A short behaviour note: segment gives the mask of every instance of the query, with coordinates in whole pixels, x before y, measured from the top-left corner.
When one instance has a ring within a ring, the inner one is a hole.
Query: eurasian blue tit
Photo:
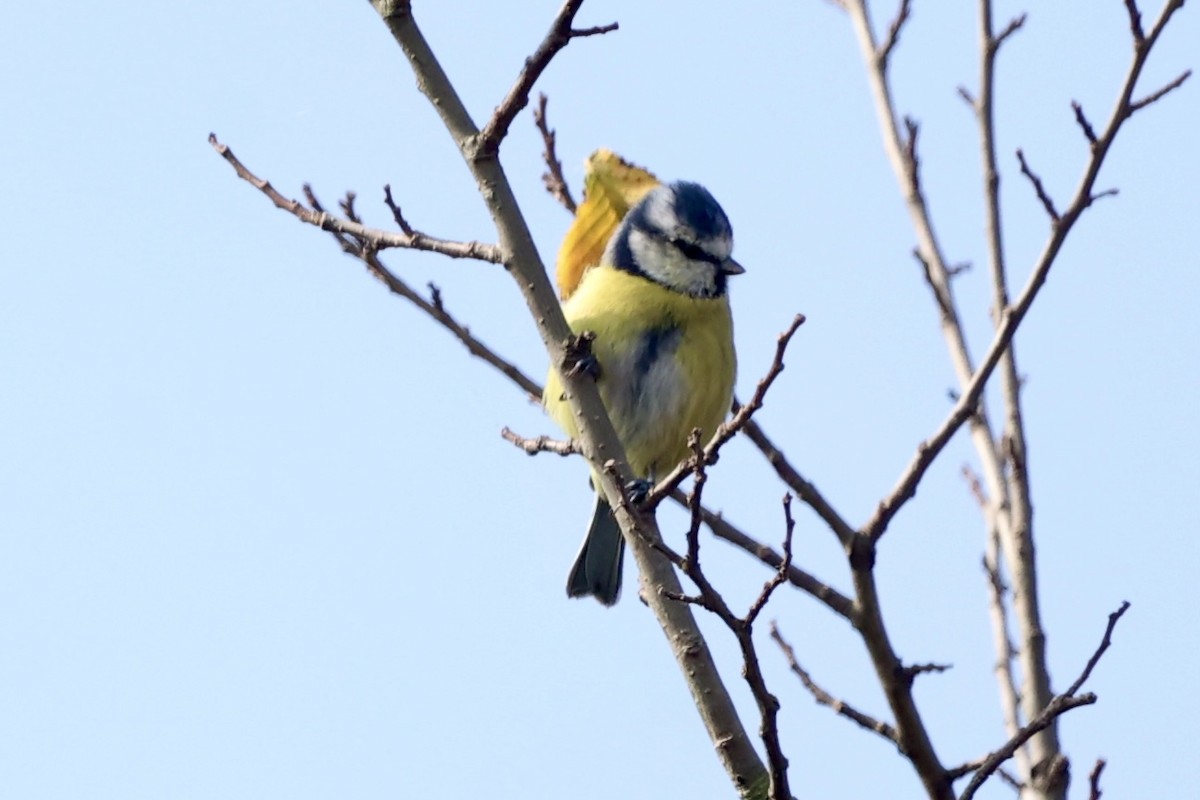
[[[730,409],[736,369],[731,313],[726,288],[727,278],[745,271],[732,257],[732,230],[726,214],[708,191],[695,183],[677,182],[653,188],[625,217],[606,248],[599,264],[586,272],[578,288],[563,305],[564,315],[575,333],[593,332],[592,353],[598,363],[598,389],[635,474],[650,479],[668,472],[689,455],[687,441],[693,429],[699,428],[706,443]],[[593,596],[606,606],[617,602],[621,585],[624,542],[616,520],[602,493],[597,491],[594,513],[586,537],[568,579],[567,594],[572,597]],[[543,399],[550,416],[573,438],[578,433],[557,372],[550,370]]]

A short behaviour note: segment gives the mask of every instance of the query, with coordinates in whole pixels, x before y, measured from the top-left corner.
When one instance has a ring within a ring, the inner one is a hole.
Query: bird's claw
[[[653,481],[642,478],[632,480],[625,484],[624,488],[627,498],[632,505],[640,505],[646,501],[655,485]]]
[[[563,364],[565,374],[571,378],[583,374],[589,375],[594,380],[599,380],[601,373],[601,367],[598,359],[592,351],[592,343],[595,339],[595,334],[591,332],[584,332],[579,335],[570,337],[565,344]]]

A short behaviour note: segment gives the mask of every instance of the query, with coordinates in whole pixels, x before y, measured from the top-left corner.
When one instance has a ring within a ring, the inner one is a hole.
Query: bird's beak
[[[745,273],[745,269],[740,263],[729,257],[721,266],[720,271],[727,275],[739,275]]]

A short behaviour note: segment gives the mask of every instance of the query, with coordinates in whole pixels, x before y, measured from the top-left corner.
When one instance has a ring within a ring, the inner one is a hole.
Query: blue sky
[[[34,3],[13,6],[0,33],[4,236],[0,255],[0,743],[0,784],[8,798],[517,797],[724,796],[729,790],[655,622],[630,595],[613,610],[564,598],[563,582],[590,512],[584,464],[517,453],[497,432],[554,432],[539,409],[339,252],[331,239],[274,209],[211,152],[210,130],[288,196],[310,181],[328,205],[352,188],[369,223],[389,224],[380,186],[390,182],[412,225],[445,238],[494,238],[467,171],[369,3],[215,3],[115,4],[91,13],[45,14]],[[746,275],[732,287],[743,396],[768,366],[775,336],[798,310],[808,316],[760,420],[848,519],[861,524],[944,414],[953,376],[911,248],[914,239],[884,156],[849,21],[829,2],[645,3],[588,2],[579,24],[621,23],[620,32],[571,44],[543,78],[572,187],[590,150],[606,145],[666,177],[704,182],[730,214]],[[1197,652],[1195,487],[1200,483],[1196,198],[1200,109],[1194,81],[1125,128],[1099,182],[1121,190],[1086,213],[1019,336],[1051,672],[1060,690],[1078,674],[1120,600],[1134,603],[1089,686],[1102,700],[1061,723],[1079,789],[1096,756],[1109,759],[1103,787],[1114,796],[1186,796],[1198,700],[1186,681]],[[958,472],[974,455],[960,435],[892,526],[880,553],[879,580],[894,644],[906,660],[953,662],[950,673],[921,679],[917,696],[946,763],[976,758],[1002,742],[981,568],[982,523]],[[1077,98],[1098,125],[1111,108],[1131,50],[1123,3],[1071,1],[1037,8],[1002,54],[998,105],[1008,257],[1019,285],[1046,237],[1048,222],[1011,156],[1019,145],[1060,201],[1074,188],[1088,153],[1068,107]],[[957,285],[977,355],[989,339],[982,206],[973,122],[954,89],[976,84],[973,4],[918,5],[893,61],[899,104],[922,122],[924,182],[948,257],[978,264]],[[778,697],[795,793],[810,797],[921,796],[918,780],[889,746],[815,706],[760,631],[765,672]],[[416,4],[421,25],[478,121],[488,115],[550,23],[556,2]],[[516,288],[501,268],[398,252],[387,263],[417,288],[436,281],[449,309],[539,380],[547,363]],[[865,654],[849,628],[804,596],[783,591],[768,609],[819,683],[872,714],[888,716]],[[761,540],[782,538],[781,487],[746,443],[733,443],[710,481],[706,497]],[[540,141],[526,112],[503,147],[503,160],[546,259],[570,220],[541,189]],[[1196,64],[1200,27],[1191,8],[1178,15],[1147,69],[1143,94]],[[797,562],[845,590],[849,580],[834,538],[806,511],[796,531]],[[702,555],[732,601],[748,603],[766,575],[737,552],[711,542]],[[703,619],[729,682],[755,728],[729,636]],[[665,534],[678,539],[686,523],[674,509],[660,515]],[[1000,20],[1027,8],[1001,1]]]

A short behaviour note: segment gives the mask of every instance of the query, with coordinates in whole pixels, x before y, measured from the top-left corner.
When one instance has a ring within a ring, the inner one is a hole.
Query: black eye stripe
[[[690,242],[677,238],[667,239],[673,245],[683,254],[690,259],[715,264],[720,264],[720,259],[712,255],[698,246]]]

